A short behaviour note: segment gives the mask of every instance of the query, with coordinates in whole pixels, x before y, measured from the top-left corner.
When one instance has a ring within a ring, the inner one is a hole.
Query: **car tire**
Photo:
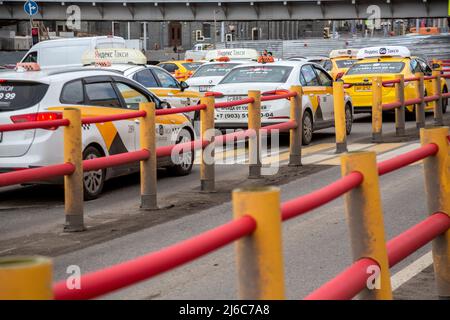
[[[192,170],[193,164],[195,157],[195,153],[193,149],[192,151],[184,153],[180,155],[181,161],[180,163],[174,165],[167,168],[170,174],[177,176],[184,176],[189,174]],[[180,131],[177,138],[177,144],[192,141],[192,134],[188,130],[183,128]]]
[[[106,169],[101,169],[101,170],[86,172],[83,175],[83,180],[84,200],[88,200],[87,201],[95,199],[101,194],[103,189],[106,175]],[[103,156],[101,152],[97,148],[93,146],[88,146],[83,152],[83,160],[95,159]]]
[[[305,111],[303,115],[302,122],[302,144],[304,145],[308,145],[311,143],[313,134],[313,121],[312,116],[310,111]]]
[[[351,132],[352,131],[353,117],[351,106],[348,104],[346,104],[345,109],[345,117],[346,131],[346,135],[349,135]]]

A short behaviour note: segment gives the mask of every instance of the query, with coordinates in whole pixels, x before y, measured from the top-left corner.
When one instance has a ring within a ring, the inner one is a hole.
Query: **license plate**
[[[371,86],[367,85],[362,85],[364,86],[355,86],[355,91],[362,91],[366,92],[367,91],[371,91]]]
[[[233,101],[241,100],[246,98],[248,96],[228,96],[227,99],[228,102]]]

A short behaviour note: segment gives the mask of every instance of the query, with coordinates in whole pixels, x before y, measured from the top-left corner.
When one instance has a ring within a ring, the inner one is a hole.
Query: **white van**
[[[106,48],[126,48],[126,42],[122,37],[104,36],[100,36],[96,37],[90,37],[68,38],[43,41],[38,43],[31,48],[20,62],[36,62],[43,68],[66,66],[82,66],[82,55],[88,50],[92,50]]]

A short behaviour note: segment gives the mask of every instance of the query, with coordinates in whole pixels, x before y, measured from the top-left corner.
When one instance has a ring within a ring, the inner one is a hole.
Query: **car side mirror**
[[[185,91],[188,87],[189,89],[189,86],[185,81],[181,81],[180,83],[180,87],[181,91]]]
[[[159,109],[170,109],[171,107],[171,105],[166,101],[160,101],[159,106],[158,110]]]

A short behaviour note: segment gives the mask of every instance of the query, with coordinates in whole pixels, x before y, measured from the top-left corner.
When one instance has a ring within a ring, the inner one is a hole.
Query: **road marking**
[[[432,254],[430,250],[428,253],[427,253],[404,268],[391,277],[391,282],[392,292],[398,288],[428,267],[433,263]]]
[[[413,143],[411,144],[406,144],[402,147],[401,147],[389,152],[387,152],[381,155],[378,159],[378,161],[382,161],[385,160],[390,159],[396,156],[413,150],[421,146],[421,144],[419,143]]]

